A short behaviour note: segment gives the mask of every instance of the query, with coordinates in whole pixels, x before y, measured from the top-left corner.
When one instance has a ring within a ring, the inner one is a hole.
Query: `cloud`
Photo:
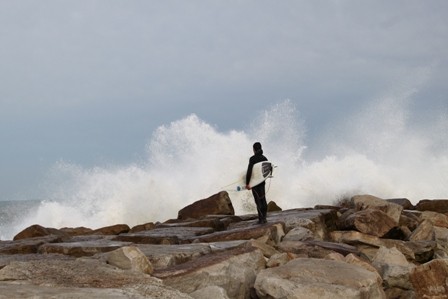
[[[53,148],[47,161],[68,157],[85,161],[93,148],[109,157],[126,156],[144,142],[157,126],[194,113],[223,130],[244,127],[251,112],[263,110],[274,102],[289,98],[295,103],[311,128],[311,135],[335,119],[342,118],[401,82],[402,76],[430,69],[430,77],[414,96],[420,106],[446,107],[446,93],[448,33],[448,1],[436,0],[425,3],[416,0],[404,1],[283,1],[279,2],[265,1],[133,1],[95,0],[86,2],[46,0],[36,1],[0,1],[0,106],[0,138],[8,142],[5,151],[12,153],[19,147],[30,160],[30,168],[38,159],[34,152],[44,153],[46,148]],[[117,139],[112,142],[115,133],[125,139],[127,147]],[[8,166],[14,161],[14,156],[8,153]]]

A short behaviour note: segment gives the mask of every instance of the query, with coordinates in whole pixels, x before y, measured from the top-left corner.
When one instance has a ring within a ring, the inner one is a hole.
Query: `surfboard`
[[[253,165],[252,173],[251,178],[249,183],[249,187],[253,187],[263,182],[267,179],[272,177],[274,165],[271,162],[267,161],[263,161]],[[239,180],[236,188],[236,191],[239,191],[246,190],[246,172],[244,172],[240,181]]]

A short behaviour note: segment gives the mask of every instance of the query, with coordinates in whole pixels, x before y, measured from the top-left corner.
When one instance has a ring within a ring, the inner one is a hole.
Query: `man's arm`
[[[249,161],[248,169],[247,167],[246,180],[246,187],[248,187],[251,177],[252,173],[253,166],[254,164],[251,158]],[[251,188],[246,188],[249,189]]]

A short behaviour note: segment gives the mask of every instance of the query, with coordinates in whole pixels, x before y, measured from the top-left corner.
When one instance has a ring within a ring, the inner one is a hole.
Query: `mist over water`
[[[448,148],[446,134],[448,127],[447,111],[441,111],[425,123],[416,126],[409,109],[413,94],[413,90],[404,92],[394,92],[373,102],[357,113],[332,124],[317,136],[312,136],[313,142],[308,144],[307,127],[298,107],[290,100],[280,102],[255,115],[248,129],[223,132],[193,114],[160,127],[152,134],[147,146],[147,154],[143,162],[130,165],[88,168],[62,162],[56,164],[47,181],[48,198],[34,211],[25,217],[11,231],[11,237],[23,228],[36,223],[49,227],[69,227],[84,226],[93,228],[120,223],[132,225],[176,218],[178,210],[195,201],[209,196],[223,190],[228,190],[237,214],[256,213],[250,191],[236,192],[228,185],[237,180],[245,172],[254,141],[261,141],[266,156],[277,166],[273,179],[267,185],[267,200],[273,200],[283,209],[313,206],[317,204],[331,204],[338,200],[357,194],[370,194],[384,198],[405,197],[415,203],[422,198],[448,198]]]

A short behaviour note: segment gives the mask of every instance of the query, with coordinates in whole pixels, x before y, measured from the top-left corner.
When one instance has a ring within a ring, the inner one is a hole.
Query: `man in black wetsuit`
[[[266,223],[267,206],[265,194],[265,183],[264,181],[258,185],[254,186],[250,189],[249,184],[251,178],[253,165],[259,162],[268,161],[268,160],[263,154],[262,146],[259,142],[255,142],[253,146],[254,155],[249,159],[249,163],[246,176],[246,188],[252,191],[253,196],[257,207],[259,221],[257,222],[260,224]]]

